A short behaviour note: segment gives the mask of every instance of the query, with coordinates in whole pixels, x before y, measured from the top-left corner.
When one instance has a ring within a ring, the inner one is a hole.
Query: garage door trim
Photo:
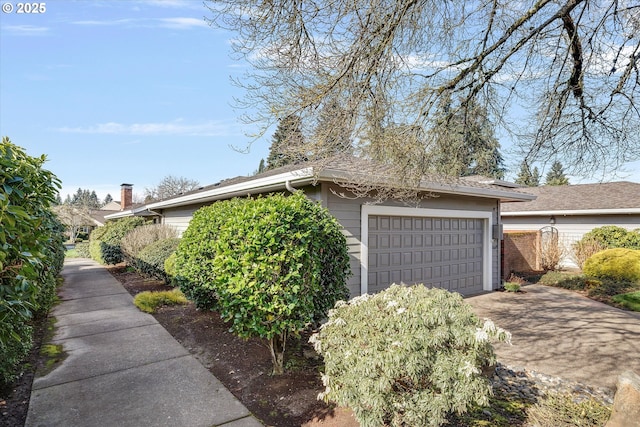
[[[361,294],[368,293],[368,275],[369,215],[381,215],[415,217],[456,218],[479,219],[483,219],[483,290],[492,290],[492,256],[490,226],[492,216],[492,212],[475,211],[415,208],[371,205],[362,205],[361,214],[361,252],[360,250],[361,278],[360,288]]]

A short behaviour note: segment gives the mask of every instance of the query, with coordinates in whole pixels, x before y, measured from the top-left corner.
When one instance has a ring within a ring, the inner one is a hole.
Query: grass
[[[608,420],[611,414],[611,407],[593,399],[584,400],[580,402],[574,402],[571,396],[567,394],[558,394],[554,393],[546,396],[537,403],[527,409],[527,417],[528,425],[546,426],[556,426],[597,427],[604,426]]]
[[[66,251],[65,252],[65,257],[68,258],[78,258],[79,256],[79,255],[76,249],[70,249]]]
[[[616,295],[612,297],[613,301],[628,310],[640,312],[640,290],[635,292],[625,293]]]
[[[553,393],[539,396],[535,403],[522,400],[496,393],[490,400],[489,406],[485,408],[475,407],[466,414],[451,416],[447,425],[458,427],[505,427],[518,426],[567,427],[571,426],[584,427],[603,427],[611,415],[611,406],[594,399],[588,399],[576,402],[571,394],[563,393]]]
[[[142,292],[136,295],[134,299],[134,304],[142,311],[149,313],[154,313],[159,307],[171,305],[184,304],[189,302],[179,289],[174,289],[169,291],[155,291],[157,292],[148,291]]]

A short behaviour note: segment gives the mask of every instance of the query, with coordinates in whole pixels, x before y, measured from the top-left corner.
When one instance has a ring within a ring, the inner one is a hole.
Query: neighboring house
[[[561,263],[562,267],[576,267],[571,246],[586,233],[595,228],[607,225],[614,225],[631,230],[640,228],[640,183],[622,181],[609,183],[534,187],[524,188],[520,190],[536,196],[535,200],[522,203],[503,203],[501,213],[504,231],[536,231],[548,226],[557,229],[559,242],[565,250],[565,255]]]
[[[333,162],[320,167],[309,164],[283,167],[250,177],[239,177],[224,181],[181,195],[149,204],[143,207],[107,216],[111,219],[137,214],[158,214],[162,223],[174,226],[182,233],[187,227],[195,210],[220,200],[274,192],[302,190],[310,199],[319,201],[342,225],[350,252],[352,276],[347,283],[352,296],[380,291],[393,283],[422,283],[469,295],[498,288],[501,280],[499,273],[500,202],[533,200],[533,196],[521,193],[508,183],[476,179],[450,179],[445,182],[423,182],[421,188],[431,196],[410,207],[398,201],[389,200],[377,205],[372,198],[351,197],[346,187],[358,167],[351,161]]]

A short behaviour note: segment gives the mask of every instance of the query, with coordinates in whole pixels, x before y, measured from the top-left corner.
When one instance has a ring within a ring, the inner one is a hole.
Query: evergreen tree
[[[113,201],[113,199],[111,195],[109,194],[108,193],[105,197],[103,204],[103,205],[107,205],[109,203]]]
[[[466,110],[461,109],[458,113],[451,114],[452,103],[450,99],[446,99],[440,106],[431,134],[434,160],[438,171],[458,176],[481,175],[503,179],[505,170],[503,165],[504,161],[499,151],[500,145],[495,135],[494,128],[484,107],[474,104]]]
[[[76,192],[71,198],[68,204],[75,206],[80,207],[91,209],[99,208],[100,204],[98,198],[95,191],[91,191],[87,189],[78,188]],[[67,204],[67,201],[64,202]]]
[[[562,165],[559,161],[555,161],[552,165],[551,170],[547,173],[545,185],[556,186],[564,185],[568,185],[569,181],[565,173]]]
[[[337,100],[332,100],[322,106],[320,111],[317,124],[314,132],[316,156],[322,158],[338,154],[353,155],[353,146],[351,136],[351,127],[349,118],[346,109],[341,107]]]
[[[534,167],[531,179],[531,185],[529,186],[540,186],[540,173],[538,167]]]
[[[259,166],[257,172],[257,173],[261,173],[264,172],[266,168],[265,164],[265,160],[262,158],[260,161]]]
[[[295,164],[305,161],[307,158],[304,152],[304,141],[301,129],[301,121],[299,117],[291,115],[280,120],[277,128],[273,136],[269,154],[267,158],[267,164],[266,169],[272,169],[290,164]]]
[[[515,181],[515,183],[529,187],[535,187],[540,185],[540,177],[538,168],[534,166],[533,173],[526,161],[522,163],[521,168]]]

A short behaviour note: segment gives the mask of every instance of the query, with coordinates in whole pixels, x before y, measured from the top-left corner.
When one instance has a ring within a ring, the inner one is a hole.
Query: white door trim
[[[492,212],[460,210],[416,208],[372,205],[361,205],[361,245],[360,252],[361,282],[360,287],[361,295],[368,292],[368,220],[370,215],[380,215],[422,217],[453,218],[483,219],[483,290],[488,291],[492,290],[492,271],[491,226]]]

